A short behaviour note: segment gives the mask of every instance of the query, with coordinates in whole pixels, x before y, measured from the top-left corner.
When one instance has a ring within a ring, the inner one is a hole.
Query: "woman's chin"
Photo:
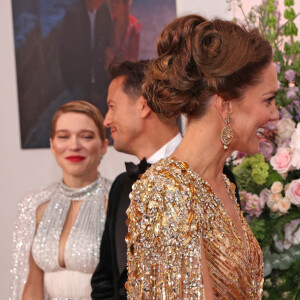
[[[253,155],[259,153],[259,141],[255,142],[252,143],[252,144],[247,147],[241,147],[238,149],[236,149],[240,152],[244,153],[248,156],[249,155]]]
[[[246,149],[248,150],[244,152],[248,154],[246,155],[254,155],[258,153],[259,153],[259,142],[255,148],[253,144],[252,147],[248,149]]]

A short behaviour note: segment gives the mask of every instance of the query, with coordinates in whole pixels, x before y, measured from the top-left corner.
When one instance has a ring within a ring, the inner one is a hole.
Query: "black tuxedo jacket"
[[[127,231],[127,227],[124,221],[122,229],[117,223],[119,223],[117,219],[120,214],[122,220],[126,219],[126,210],[129,204],[129,193],[131,192],[134,179],[129,178],[128,174],[126,172],[119,175],[114,181],[110,190],[106,221],[100,249],[100,261],[92,277],[91,283],[92,287],[92,299],[126,299],[126,291],[124,285],[127,280],[126,259],[126,249],[122,256],[125,261],[125,264],[120,272],[117,257],[122,253],[117,253],[120,243],[123,247],[124,250],[125,237],[123,233],[123,240],[117,241],[117,237],[116,232],[122,234],[122,232]]]
[[[92,277],[91,283],[92,287],[92,293],[91,295],[93,300],[104,299],[108,300],[117,299],[126,299],[126,291],[124,285],[127,280],[126,258],[127,260],[125,237],[127,231],[127,227],[125,222],[126,218],[126,211],[129,204],[129,194],[132,189],[133,179],[129,178],[127,173],[122,173],[114,181],[110,191],[106,222],[100,249],[100,261]],[[230,181],[236,184],[234,176],[228,167],[224,166],[223,173],[226,174]],[[236,188],[236,196],[239,202],[238,190]]]

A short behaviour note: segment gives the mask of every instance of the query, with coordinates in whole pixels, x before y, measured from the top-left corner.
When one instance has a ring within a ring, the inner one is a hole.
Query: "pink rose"
[[[278,212],[279,208],[278,206],[278,202],[274,202],[273,200],[269,200],[269,202],[267,204],[271,211],[274,212]]]
[[[271,192],[269,199],[267,203],[267,205],[273,213],[274,212],[278,212],[279,210],[279,204],[282,200],[283,198],[281,194],[279,193],[272,194]]]
[[[278,208],[279,212],[283,214],[287,213],[287,212],[290,208],[291,204],[290,199],[288,197],[284,197],[278,204]]]
[[[295,205],[300,206],[300,179],[295,179],[297,180],[294,180],[290,183],[288,188],[286,192],[286,196],[290,199],[291,203]]]
[[[281,182],[277,181],[273,182],[273,183],[271,187],[271,192],[274,193],[281,193],[283,189],[283,184]]]
[[[287,173],[291,168],[291,160],[292,162],[291,150],[287,148],[279,148],[276,153],[275,156],[271,157],[270,162],[274,170],[275,170],[284,177],[286,177]]]

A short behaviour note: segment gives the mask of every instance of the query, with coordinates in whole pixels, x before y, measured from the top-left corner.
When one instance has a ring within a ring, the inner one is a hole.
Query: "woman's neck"
[[[98,176],[99,173],[97,172],[93,172],[88,175],[82,176],[75,176],[68,174],[63,173],[63,181],[66,186],[70,188],[81,188],[86,186],[90,184],[96,180]]]
[[[204,117],[198,120],[191,120],[188,125],[186,132],[181,143],[177,149],[172,155],[182,161],[188,163],[190,167],[204,179],[208,182],[215,181],[217,178],[221,178],[222,172],[226,159],[229,154],[228,150],[225,151],[220,140],[220,134],[221,130],[217,124],[210,122],[209,118]]]

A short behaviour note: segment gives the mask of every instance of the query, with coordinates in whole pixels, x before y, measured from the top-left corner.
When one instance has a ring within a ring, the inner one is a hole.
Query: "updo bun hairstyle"
[[[186,114],[188,118],[201,116],[205,113],[210,97],[215,94],[219,95],[226,100],[233,99],[241,99],[246,88],[259,83],[260,74],[272,59],[272,49],[270,43],[256,30],[248,30],[230,21],[215,19],[210,21],[198,15],[188,15],[175,20],[165,27],[158,40],[157,47],[158,58],[152,61],[148,68],[143,86],[143,94],[152,110],[163,117],[178,117],[181,113]]]

